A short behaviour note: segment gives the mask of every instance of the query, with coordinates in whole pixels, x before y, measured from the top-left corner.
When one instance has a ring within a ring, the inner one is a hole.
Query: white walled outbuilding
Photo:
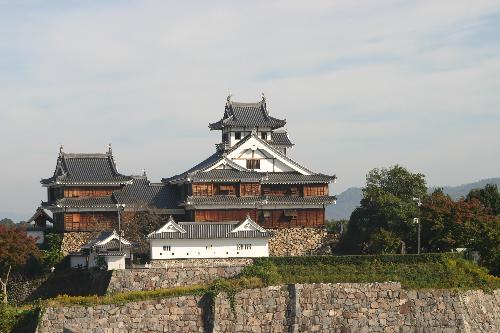
[[[164,259],[184,259],[217,258],[235,258],[258,257],[269,257],[268,238],[259,238],[255,239],[251,238],[233,238],[231,239],[156,239],[150,240],[150,247],[151,259],[155,260]]]
[[[148,240],[150,244],[150,256],[152,260],[185,259],[224,258],[234,258],[269,257],[269,248],[268,243],[270,236],[268,232],[247,217],[246,221],[240,222],[184,222],[176,223],[172,218],[163,226],[158,230],[148,235]]]

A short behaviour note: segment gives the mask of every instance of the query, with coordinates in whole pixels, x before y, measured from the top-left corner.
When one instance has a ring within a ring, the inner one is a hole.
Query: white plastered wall
[[[150,247],[151,259],[155,260],[160,259],[215,258],[230,258],[265,257],[269,257],[268,238],[233,238],[227,239],[149,239]],[[250,244],[252,249],[237,249],[238,244]],[[170,246],[170,251],[163,250],[163,246]]]

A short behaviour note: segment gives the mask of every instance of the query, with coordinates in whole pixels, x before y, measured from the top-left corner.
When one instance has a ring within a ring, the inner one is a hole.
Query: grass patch
[[[456,254],[428,254],[424,255],[384,255],[362,256],[329,256],[307,257],[274,257],[256,260],[255,266],[243,274],[253,271],[262,272],[277,272],[279,283],[367,283],[391,281],[401,282],[403,288],[412,289],[424,289],[428,288],[443,289],[476,289],[491,290],[500,288],[500,279],[488,274],[487,270],[467,260]],[[262,269],[258,269],[259,265]]]
[[[38,322],[38,318],[40,311],[40,306],[37,304],[31,305],[27,305],[20,307],[16,307],[9,305],[0,304],[0,333],[20,333],[35,332],[36,327]]]
[[[88,306],[96,305],[119,304],[125,304],[131,302],[160,299],[180,296],[193,295],[202,295],[208,291],[207,286],[197,285],[191,285],[193,286],[178,287],[146,291],[133,291],[117,293],[104,296],[99,296],[95,295],[89,296],[75,296],[61,295],[45,301],[46,306],[69,306],[73,305]]]

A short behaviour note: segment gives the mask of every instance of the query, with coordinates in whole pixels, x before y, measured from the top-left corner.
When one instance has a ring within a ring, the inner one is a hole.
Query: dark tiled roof
[[[336,176],[332,176],[321,174],[303,175],[297,172],[284,172],[280,173],[268,173],[266,177],[262,180],[262,184],[301,184],[324,183],[328,183],[336,179]]]
[[[173,232],[153,233],[147,238],[154,239],[206,239],[229,238],[260,238],[269,237],[269,232],[253,231],[248,231],[230,232],[241,223],[239,222],[214,222],[216,223],[208,222],[179,222],[178,225],[184,229],[187,233]]]
[[[220,130],[224,127],[228,126],[245,127],[270,127],[274,129],[285,126],[286,122],[285,120],[279,119],[269,116],[267,109],[265,100],[255,103],[244,103],[228,101],[226,105],[224,116],[220,121],[210,124],[209,127],[212,130]]]
[[[176,189],[172,186],[161,183],[160,184],[150,183],[146,177],[134,177],[131,184],[127,184],[121,190],[113,192],[113,196],[117,202],[121,204],[132,205],[157,209],[176,209],[178,200],[179,200]]]
[[[110,195],[105,197],[93,197],[71,198],[64,198],[57,200],[55,205],[59,207],[68,208],[116,208],[116,201]]]
[[[58,158],[56,169],[53,176],[46,179],[42,179],[41,184],[50,184],[55,182],[67,184],[123,184],[130,180],[130,177],[123,175],[118,172],[111,152],[103,154],[71,154],[61,152]]]
[[[25,222],[29,224],[30,224],[40,217],[43,217],[45,221],[52,223],[54,222],[52,218],[52,217],[49,216],[42,207],[38,207],[36,211],[32,217]]]
[[[211,171],[203,172],[199,172],[190,176],[190,179],[194,182],[241,182],[259,182],[266,174],[256,172],[248,171],[240,171],[232,169],[216,169]]]
[[[271,139],[270,144],[277,146],[291,147],[295,145],[289,140],[288,133],[283,131],[273,131],[271,134]]]
[[[219,195],[217,196],[189,196],[186,200],[186,205],[190,205],[194,206],[199,205],[217,205],[234,204],[239,205],[254,205],[256,204],[261,206],[282,204],[280,205],[314,205],[331,204],[336,200],[336,196],[313,196],[303,197],[281,196],[269,196],[247,197],[239,197],[233,196]]]
[[[185,177],[190,173],[193,173],[197,171],[202,170],[216,164],[218,162],[223,158],[223,156],[222,152],[217,152],[215,153],[196,165],[188,170],[182,173],[169,178],[164,178],[163,177],[162,182],[169,182],[184,178]]]

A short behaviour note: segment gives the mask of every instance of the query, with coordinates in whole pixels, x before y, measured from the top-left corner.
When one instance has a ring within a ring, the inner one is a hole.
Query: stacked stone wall
[[[113,272],[108,286],[107,293],[111,293],[134,290],[153,290],[163,288],[201,284],[207,284],[219,278],[230,278],[239,274],[245,267],[253,262],[251,259],[235,259],[234,261],[228,260],[201,260],[156,262],[153,266],[164,268],[135,269],[117,270]]]
[[[80,250],[81,246],[87,243],[91,240],[95,238],[99,235],[99,232],[65,232],[63,235],[62,245],[61,246],[61,250],[65,256],[72,252],[76,252]]]
[[[38,333],[71,332],[230,332],[409,332],[438,332],[442,333],[463,332],[485,332],[492,333],[500,331],[500,289],[488,295],[480,291],[459,292],[435,290],[408,291],[401,289],[400,283],[375,283],[369,284],[301,284],[245,290],[235,295],[233,301],[225,294],[219,295],[212,304],[207,297],[195,296],[176,297],[159,301],[136,302],[123,305],[101,305],[93,307],[70,307],[48,308],[42,316]]]
[[[227,295],[223,294],[215,300],[215,315],[214,332],[289,332],[289,315],[290,295],[287,286],[278,286],[249,290],[245,290],[237,294],[234,299],[233,306]]]
[[[92,307],[85,307],[79,306],[55,308],[47,308],[39,324],[38,332],[65,333],[102,332],[138,332],[204,332],[204,310],[207,306],[203,304],[203,299],[199,296],[186,296],[154,301],[148,301],[129,303],[122,306],[114,305],[100,305]]]
[[[271,256],[299,256],[315,254],[331,254],[331,246],[338,241],[337,235],[332,234],[328,234],[325,228],[285,228],[281,229],[267,229],[271,231],[272,237],[269,241],[269,250]]]

